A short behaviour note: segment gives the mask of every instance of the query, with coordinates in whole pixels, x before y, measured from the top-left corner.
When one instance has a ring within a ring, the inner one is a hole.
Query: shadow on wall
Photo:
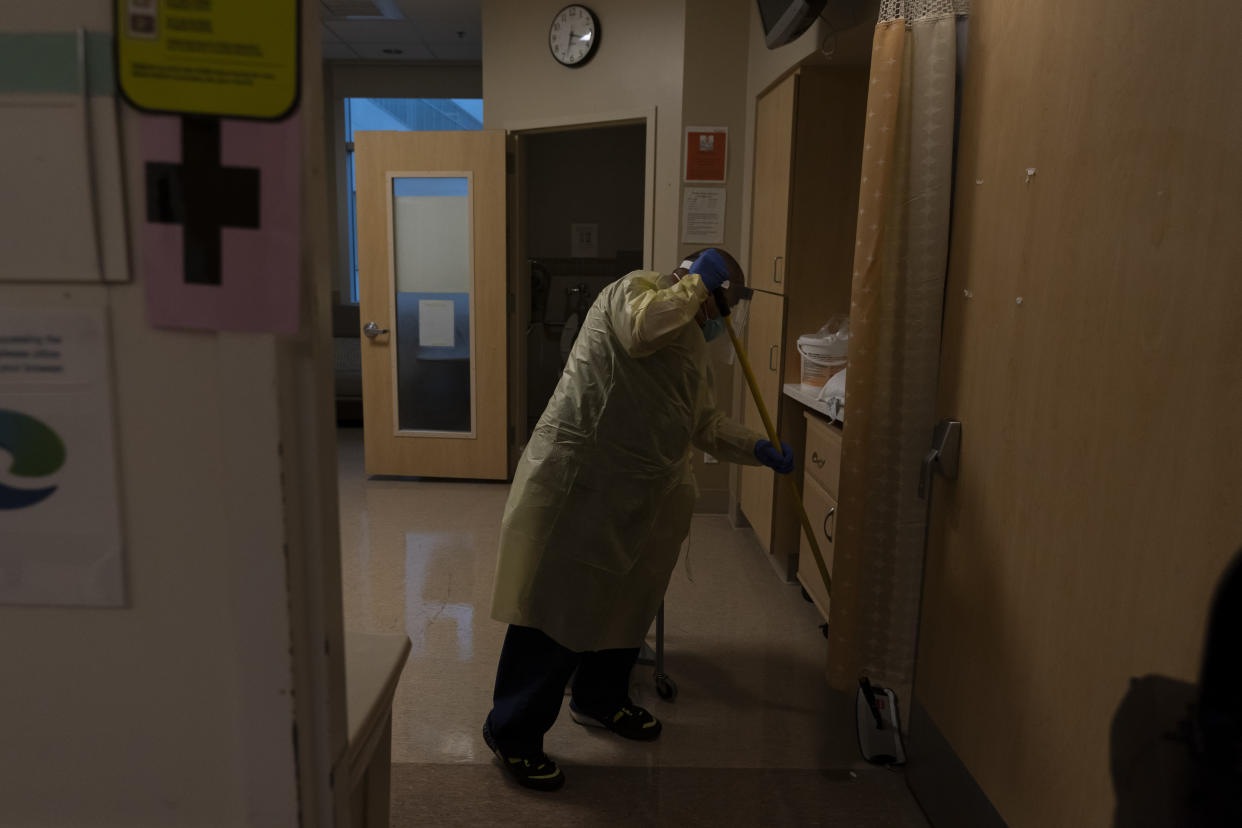
[[[1117,800],[1113,828],[1152,828],[1175,825],[1191,828],[1219,828],[1242,825],[1242,664],[1238,656],[1242,649],[1242,550],[1225,572],[1213,603],[1198,686],[1156,674],[1133,680],[1113,719],[1110,737],[1111,771]]]

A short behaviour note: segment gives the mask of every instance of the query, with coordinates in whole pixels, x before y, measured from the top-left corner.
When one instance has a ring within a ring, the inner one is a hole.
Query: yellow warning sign
[[[261,119],[281,119],[296,107],[299,87],[299,30],[298,0],[115,0],[118,78],[123,95],[135,106],[150,111]]]

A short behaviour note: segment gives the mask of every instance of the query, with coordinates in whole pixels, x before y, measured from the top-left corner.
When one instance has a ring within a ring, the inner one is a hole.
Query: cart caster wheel
[[[823,637],[826,639],[829,637],[829,627],[828,623],[823,623],[818,625]]]
[[[657,674],[655,678],[656,691],[660,698],[666,701],[675,701],[678,690],[676,683],[669,677],[663,674]]]
[[[802,597],[805,601],[809,603],[813,603],[813,599],[808,592],[805,587],[801,587],[801,593]]]

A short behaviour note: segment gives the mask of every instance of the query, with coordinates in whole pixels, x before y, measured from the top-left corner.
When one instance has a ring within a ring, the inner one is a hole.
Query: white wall
[[[0,284],[0,304],[9,307],[104,307],[111,330],[129,604],[121,609],[0,607],[0,710],[4,723],[0,767],[0,824],[23,826],[294,826],[300,821],[294,730],[298,701],[294,697],[294,670],[302,629],[290,620],[291,607],[305,608],[305,596],[290,587],[290,572],[320,569],[320,563],[308,566],[289,531],[304,504],[296,486],[282,482],[290,467],[280,448],[292,410],[278,402],[277,387],[290,381],[289,343],[271,336],[160,331],[146,323],[141,273],[134,283],[110,287],[45,287]],[[52,5],[38,0],[11,0],[4,6],[6,31],[65,31],[82,25],[93,31],[110,31],[112,4],[101,0],[70,0]],[[137,114],[127,110],[124,120],[130,199],[131,243],[144,210]],[[310,472],[323,469],[313,451],[302,451],[296,461]],[[301,746],[321,744],[303,720]],[[314,823],[317,811],[303,802],[304,825]],[[318,105],[318,90],[311,89],[303,105]],[[327,382],[326,369],[308,385]],[[307,485],[335,485],[317,478]],[[323,752],[339,752],[340,741]]]
[[[684,10],[684,0],[597,0],[590,5],[601,21],[601,39],[596,56],[585,66],[572,69],[559,65],[548,52],[547,35],[552,18],[565,4],[559,0],[482,0],[484,127],[513,129],[566,120],[612,120],[619,112],[628,115],[655,110],[656,147],[653,241],[653,267],[669,271],[678,264],[677,253]]]

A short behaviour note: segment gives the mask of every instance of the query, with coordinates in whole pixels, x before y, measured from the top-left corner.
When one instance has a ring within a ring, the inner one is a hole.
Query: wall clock
[[[549,30],[549,47],[553,57],[564,66],[575,68],[586,64],[594,55],[597,49],[600,37],[600,24],[595,14],[586,5],[572,4],[565,7],[555,15]]]

